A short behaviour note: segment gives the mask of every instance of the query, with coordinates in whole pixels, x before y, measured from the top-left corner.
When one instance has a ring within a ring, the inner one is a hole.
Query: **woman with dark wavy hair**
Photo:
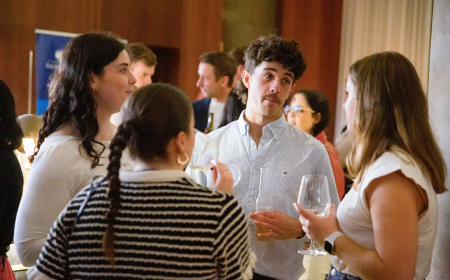
[[[183,170],[187,166],[192,155],[195,139],[193,108],[185,92],[169,84],[154,83],[140,88],[131,97],[123,108],[123,121],[111,142],[107,178],[78,193],[61,214],[51,230],[44,248],[35,266],[28,271],[28,279],[223,279],[249,279],[252,275],[252,264],[247,229],[247,218],[235,198],[227,193],[208,189],[195,183]],[[213,188],[231,190],[233,185],[232,173],[219,161],[213,171],[217,178],[213,184]],[[119,172],[122,153],[127,146],[136,165],[133,172]]]
[[[50,105],[43,115],[44,124],[39,133],[39,137],[35,153],[29,158],[33,163],[25,192],[18,213],[15,234],[15,242],[19,258],[25,266],[33,265],[42,249],[49,229],[61,211],[75,194],[88,184],[93,176],[106,174],[105,161],[105,149],[114,134],[110,122],[111,115],[119,111],[122,104],[131,93],[136,80],[129,70],[130,60],[122,42],[110,35],[101,33],[91,33],[77,36],[65,47],[60,67],[53,75],[49,92]]]
[[[16,119],[15,104],[13,96],[7,85],[0,79],[0,279],[15,279],[14,274],[8,261],[6,254],[13,239],[14,227],[17,212],[22,195],[23,185],[23,177],[21,168],[18,160],[13,151],[21,146],[23,135],[22,131]]]

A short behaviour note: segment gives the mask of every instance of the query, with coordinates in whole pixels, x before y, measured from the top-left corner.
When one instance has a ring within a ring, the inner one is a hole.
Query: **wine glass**
[[[218,148],[215,142],[210,137],[203,133],[195,129],[195,150],[199,156],[194,159],[194,158],[190,161],[189,166],[191,169],[199,171],[205,171],[212,168],[215,165],[218,158]],[[236,165],[230,164],[226,164],[228,168],[232,174],[234,181],[233,187],[236,186],[239,181],[241,176],[240,171]]]
[[[328,185],[327,177],[323,175],[305,175],[302,179],[299,192],[297,203],[305,209],[314,214],[318,216],[325,216],[327,210],[331,203]],[[309,248],[304,248],[297,252],[301,254],[314,256],[325,255],[326,253],[321,247],[316,244],[311,240],[311,244]]]

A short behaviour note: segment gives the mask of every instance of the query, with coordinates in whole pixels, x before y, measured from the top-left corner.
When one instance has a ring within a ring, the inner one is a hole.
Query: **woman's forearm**
[[[337,238],[334,243],[335,249],[335,254],[359,277],[366,280],[375,279],[413,279],[414,274],[410,275],[407,271],[399,270],[395,264],[391,263],[385,263],[378,254],[377,251],[368,249],[358,244],[348,237],[344,235]]]

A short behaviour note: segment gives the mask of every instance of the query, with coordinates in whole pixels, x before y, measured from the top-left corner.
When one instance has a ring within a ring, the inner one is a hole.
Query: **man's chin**
[[[263,115],[270,118],[278,118],[280,117],[282,113],[281,109],[273,108],[265,108],[261,111],[263,111]]]

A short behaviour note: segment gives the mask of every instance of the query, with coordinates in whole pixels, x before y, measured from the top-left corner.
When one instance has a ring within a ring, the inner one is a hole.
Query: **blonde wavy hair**
[[[353,131],[353,147],[347,159],[347,163],[349,174],[354,180],[354,189],[360,183],[363,175],[374,161],[387,151],[394,152],[400,150],[412,157],[422,171],[429,176],[434,189],[438,194],[446,191],[445,182],[447,171],[445,162],[431,129],[428,112],[428,104],[417,73],[411,62],[401,54],[394,52],[384,52],[368,56],[355,62],[350,68],[350,76],[355,86],[357,96],[352,125]]]

